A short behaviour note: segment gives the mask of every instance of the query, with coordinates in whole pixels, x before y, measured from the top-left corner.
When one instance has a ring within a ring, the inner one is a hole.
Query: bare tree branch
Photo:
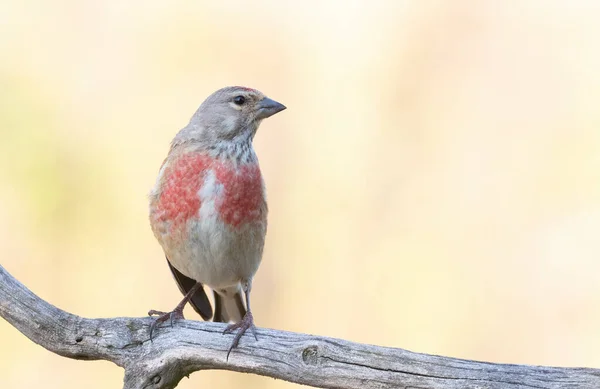
[[[354,343],[343,340],[265,329],[258,329],[259,340],[255,341],[251,335],[245,335],[239,347],[232,352],[230,359],[226,362],[226,353],[231,341],[231,335],[222,335],[224,324],[183,320],[172,327],[161,328],[153,342],[149,341],[148,330],[152,318],[138,318],[86,319],[66,312],[44,301],[30,291],[0,266],[0,315],[31,340],[52,352],[70,358],[85,360],[109,360],[125,369],[124,389],[158,389],[174,388],[182,378],[195,371],[206,369],[220,369],[259,374],[310,386],[326,388],[372,389],[391,388],[445,389],[472,388],[506,389],[519,388],[554,389],[600,388],[600,369],[566,368],[496,364],[414,353],[405,350]]]

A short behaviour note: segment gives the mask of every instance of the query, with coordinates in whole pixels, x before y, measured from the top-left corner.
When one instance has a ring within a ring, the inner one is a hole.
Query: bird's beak
[[[286,109],[286,106],[278,102],[266,97],[265,97],[257,104],[258,112],[258,119],[264,119],[269,117],[281,111]]]

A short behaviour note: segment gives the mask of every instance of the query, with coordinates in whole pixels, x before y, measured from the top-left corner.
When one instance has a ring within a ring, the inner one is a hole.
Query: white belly
[[[163,248],[172,265],[185,275],[214,289],[220,289],[236,285],[242,280],[251,279],[259,267],[262,256],[265,230],[264,223],[252,223],[233,229],[215,218],[206,218],[188,222],[188,238],[182,242],[164,242]]]

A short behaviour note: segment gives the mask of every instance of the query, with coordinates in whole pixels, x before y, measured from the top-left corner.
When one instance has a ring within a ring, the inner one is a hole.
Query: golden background
[[[142,316],[150,309],[172,309],[181,297],[147,222],[147,197],[170,141],[208,94],[228,84],[255,87],[289,108],[263,123],[255,140],[269,195],[270,214],[265,257],[253,284],[253,312],[258,326],[329,336],[429,353],[497,362],[600,367],[600,4],[596,1],[279,1],[12,1],[0,1],[0,264],[37,294],[67,311],[90,317]],[[65,359],[36,346],[0,319],[0,388],[121,388],[123,370],[107,362],[84,362]],[[295,386],[268,378],[221,371],[199,372],[182,381],[178,388],[224,387],[282,388]],[[189,309],[188,318],[200,319]]]

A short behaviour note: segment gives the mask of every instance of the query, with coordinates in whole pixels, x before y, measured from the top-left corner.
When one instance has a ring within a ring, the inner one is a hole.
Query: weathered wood
[[[148,330],[152,318],[140,318],[87,319],[63,311],[36,296],[0,266],[0,315],[31,340],[52,352],[71,358],[85,360],[109,360],[125,369],[124,389],[152,388],[157,389],[174,388],[183,377],[195,371],[206,369],[221,369],[258,374],[315,387],[361,389],[389,388],[472,389],[478,388],[499,389],[533,388],[540,389],[587,389],[600,388],[600,369],[570,368],[496,364],[421,354],[399,349],[360,344],[343,340],[267,329],[258,329],[259,340],[255,341],[251,335],[245,335],[239,347],[233,351],[228,362],[225,357],[233,335],[222,335],[225,324],[185,320],[170,327],[161,328],[153,342],[149,341]]]

